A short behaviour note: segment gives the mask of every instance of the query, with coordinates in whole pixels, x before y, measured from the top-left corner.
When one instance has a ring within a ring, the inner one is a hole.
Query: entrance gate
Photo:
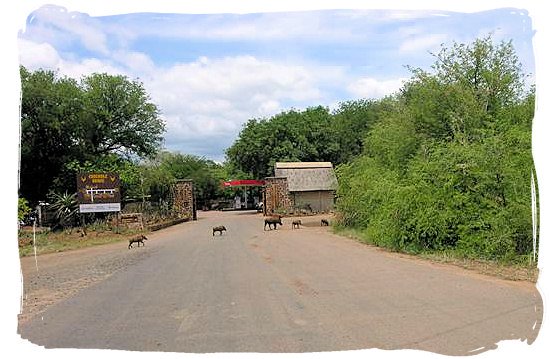
[[[244,197],[245,209],[249,208],[248,207],[248,196],[247,187],[262,187],[265,185],[265,181],[261,180],[255,180],[245,179],[243,180],[236,180],[224,181],[222,184],[223,187],[244,187]]]

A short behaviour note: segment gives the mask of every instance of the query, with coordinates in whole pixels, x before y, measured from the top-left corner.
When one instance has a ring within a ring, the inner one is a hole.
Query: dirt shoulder
[[[415,255],[392,251],[384,248],[375,246],[364,242],[356,234],[345,231],[334,231],[336,235],[342,236],[385,253],[407,259],[454,267],[474,273],[493,277],[504,280],[515,281],[520,281],[533,283],[537,283],[539,270],[535,265],[527,266],[508,264],[504,264],[491,261],[478,260],[455,257],[448,253],[439,253]]]

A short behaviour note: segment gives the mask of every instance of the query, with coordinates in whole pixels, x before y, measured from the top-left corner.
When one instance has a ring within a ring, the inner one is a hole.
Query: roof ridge
[[[276,162],[275,164],[275,168],[333,168],[333,166],[331,162]]]

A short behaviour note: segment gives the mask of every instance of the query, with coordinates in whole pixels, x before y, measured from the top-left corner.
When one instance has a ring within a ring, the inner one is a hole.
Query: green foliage
[[[329,114],[328,109],[321,107],[307,109],[301,112],[294,110],[278,114],[269,119],[258,120],[254,119],[249,120],[239,135],[238,139],[226,152],[230,165],[244,172],[250,173],[253,177],[260,178],[273,175],[273,167],[276,161],[318,161],[328,155],[332,149],[328,141],[330,137],[329,128]],[[322,149],[321,143],[328,145]]]
[[[43,199],[51,187],[55,178],[59,175],[67,161],[74,155],[74,139],[76,135],[76,123],[83,109],[81,104],[82,92],[76,81],[66,78],[58,78],[54,72],[40,70],[32,73],[22,67],[21,72],[22,97],[21,102],[21,143],[20,194],[34,204]]]
[[[490,114],[496,114],[502,107],[513,105],[523,93],[525,76],[522,72],[521,65],[516,54],[511,41],[501,43],[497,45],[493,44],[491,37],[487,36],[470,44],[461,44],[453,43],[452,47],[442,47],[441,51],[436,55],[437,59],[433,67],[437,77],[446,83],[456,84],[473,92],[478,103]]]
[[[373,158],[381,164],[387,166],[388,168],[401,174],[406,167],[407,163],[416,152],[420,142],[419,135],[415,132],[414,123],[408,118],[398,114],[394,115],[390,115],[383,120],[375,124],[369,132],[365,140],[365,154]]]
[[[58,76],[55,72],[42,70],[31,72],[21,66],[20,71],[22,88],[21,111],[21,158],[20,193],[32,203],[42,200],[49,191],[62,192],[75,190],[75,170],[81,168],[120,168],[113,164],[121,164],[123,173],[128,160],[122,159],[148,156],[153,155],[161,145],[164,124],[155,105],[151,103],[141,83],[130,80],[123,76],[115,76],[104,74],[94,74],[83,78],[80,83],[73,79]]]
[[[223,197],[225,192],[221,189],[221,182],[227,178],[227,172],[224,167],[210,160],[191,155],[168,152],[161,152],[157,157],[145,163],[141,167],[141,173],[143,177],[143,181],[144,191],[150,193],[152,202],[171,201],[171,187],[177,180],[184,179],[192,179],[197,202],[199,206],[211,199]]]
[[[326,107],[310,107],[303,111],[292,110],[280,113],[268,119],[251,119],[246,123],[235,142],[226,152],[229,165],[256,178],[262,178],[273,175],[274,163],[281,161],[329,161],[336,165],[348,161],[361,153],[363,146],[363,140],[368,128],[380,118],[395,103],[390,98],[378,102],[362,100],[352,101],[341,103],[334,113],[330,113]]]
[[[331,130],[331,140],[335,145],[336,149],[329,160],[335,165],[343,163],[347,163],[362,153],[364,148],[364,140],[371,128],[383,117],[394,114],[398,110],[394,108],[399,104],[391,96],[380,100],[370,100],[364,99],[342,102],[332,115],[330,124]]]
[[[54,215],[57,222],[54,227],[60,226],[64,229],[71,227],[75,225],[77,221],[78,211],[78,206],[77,201],[76,194],[70,194],[66,192],[64,193],[52,193],[48,196],[51,203],[48,207],[48,209],[54,211]]]
[[[394,105],[366,132],[363,155],[337,168],[339,183],[337,206],[340,225],[361,229],[369,242],[396,250],[413,252],[454,251],[465,257],[507,261],[518,261],[532,255],[536,248],[532,248],[531,199],[530,183],[533,166],[530,135],[534,106],[533,89],[526,91],[519,63],[510,43],[492,44],[489,37],[469,45],[455,44],[450,48],[443,48],[436,58],[432,73],[416,69],[411,80],[404,86]]]
[[[80,132],[79,134],[80,146],[84,148],[87,155],[93,157],[113,153],[131,153],[140,156],[149,156],[154,154],[161,145],[164,128],[164,123],[159,117],[159,110],[150,100],[141,82],[130,80],[124,76],[118,75],[96,74],[83,78],[81,86],[83,91],[83,103],[86,110],[78,123]]]
[[[32,210],[29,206],[28,201],[24,198],[20,198],[22,197],[18,198],[18,221],[20,221],[24,219]]]

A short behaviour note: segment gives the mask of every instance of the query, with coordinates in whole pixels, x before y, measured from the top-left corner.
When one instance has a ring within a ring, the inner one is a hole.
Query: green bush
[[[533,248],[531,189],[531,177],[534,170],[531,152],[531,125],[534,107],[534,92],[522,92],[520,67],[509,43],[494,46],[489,39],[481,39],[470,45],[457,45],[440,53],[434,66],[435,75],[417,69],[396,98],[399,102],[372,126],[366,135],[363,154],[350,163],[338,166],[337,171],[339,186],[336,209],[339,226],[346,226],[361,231],[368,242],[394,250],[412,252],[453,252],[462,257],[515,262],[531,258],[538,248]],[[472,73],[482,74],[480,78],[470,78]]]
[[[24,198],[19,198],[18,201],[18,221],[22,221],[32,210],[29,205],[28,201]]]

